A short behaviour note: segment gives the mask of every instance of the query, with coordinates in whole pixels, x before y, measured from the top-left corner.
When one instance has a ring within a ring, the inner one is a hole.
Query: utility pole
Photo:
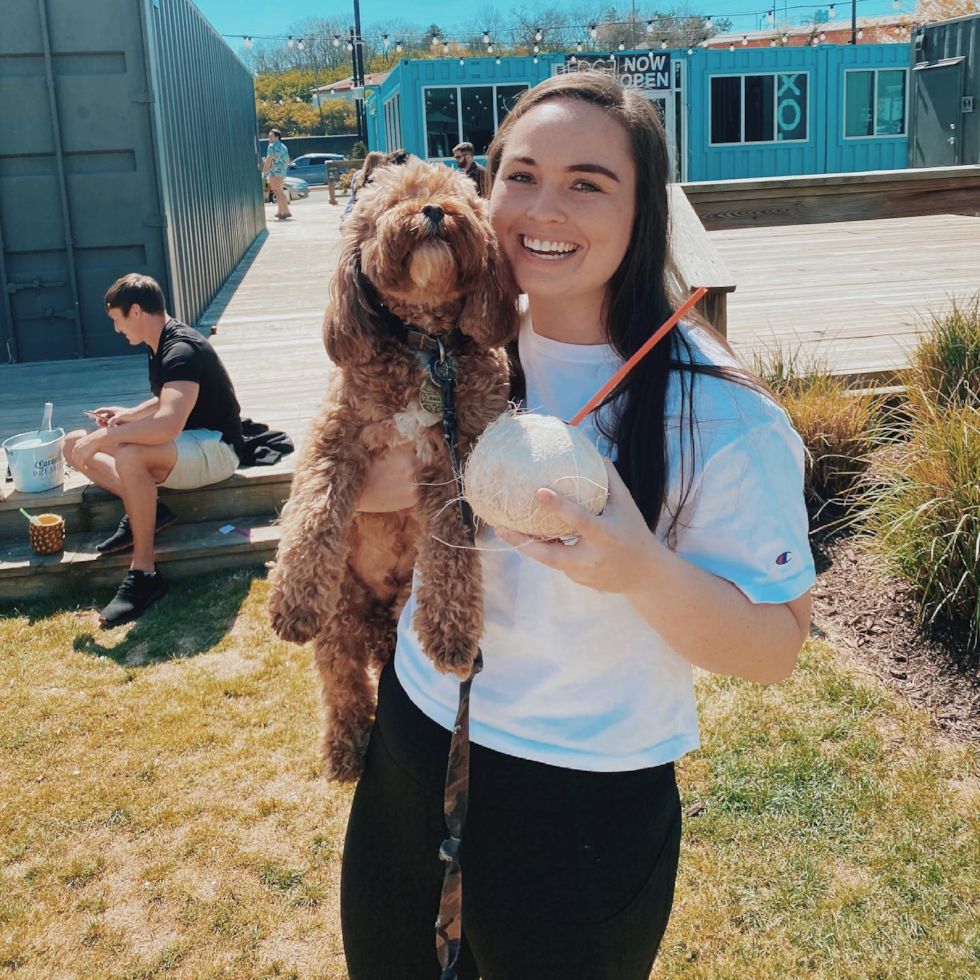
[[[364,99],[365,93],[363,42],[361,34],[361,26],[359,0],[353,0],[355,24],[354,29],[355,36],[354,43],[354,88],[360,87],[362,99],[355,99],[355,104],[358,134],[358,140],[366,142],[366,124]]]
[[[851,44],[856,46],[857,40],[857,15],[856,0],[852,0],[852,14],[851,37]]]

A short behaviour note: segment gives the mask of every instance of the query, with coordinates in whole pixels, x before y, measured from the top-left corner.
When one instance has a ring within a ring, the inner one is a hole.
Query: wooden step
[[[274,466],[249,468],[237,471],[230,479],[206,487],[183,491],[159,489],[160,499],[176,513],[181,523],[233,520],[278,512],[289,495],[292,479],[294,454]],[[3,485],[4,496],[0,503],[0,544],[10,541],[26,541],[27,522],[19,510],[23,508],[33,515],[45,512],[55,513],[64,517],[69,534],[101,532],[103,537],[116,528],[123,514],[121,500],[92,484],[78,473],[70,472],[62,488],[40,493],[21,493],[14,490],[10,481]]]
[[[0,594],[3,606],[15,600],[51,596],[79,586],[112,588],[123,580],[131,560],[131,552],[107,556],[100,555],[94,548],[104,536],[103,531],[68,534],[63,552],[49,556],[38,556],[31,551],[25,534],[20,539],[0,542]],[[167,577],[176,579],[223,569],[244,566],[259,566],[274,557],[280,535],[280,526],[274,523],[277,515],[273,512],[261,516],[173,525],[158,534],[155,541],[157,566]],[[219,529],[232,522],[238,530],[223,534]],[[238,531],[248,531],[247,537]]]

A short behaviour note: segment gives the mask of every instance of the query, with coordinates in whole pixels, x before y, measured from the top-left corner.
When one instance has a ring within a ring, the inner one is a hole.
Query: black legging
[[[458,969],[459,980],[614,980],[647,980],[672,907],[682,819],[673,763],[638,771],[598,774],[521,760],[476,745],[472,747],[470,808],[461,851],[463,875],[463,942]],[[368,749],[366,770],[354,796],[346,838],[341,885],[342,929],[350,980],[436,980],[440,975],[434,936],[443,869],[437,849],[447,835],[442,812],[442,795],[450,733],[423,714],[406,696],[390,663],[381,674],[377,722]]]

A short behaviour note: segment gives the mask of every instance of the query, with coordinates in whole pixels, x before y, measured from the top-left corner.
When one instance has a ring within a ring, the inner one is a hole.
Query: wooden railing
[[[699,309],[723,336],[727,336],[727,296],[736,289],[736,284],[710,239],[705,228],[684,192],[682,185],[671,184],[669,201],[671,227],[670,236],[670,249],[673,262],[671,272],[675,288],[684,297],[700,286],[707,286],[708,294],[699,304]]]
[[[726,229],[909,217],[941,214],[980,215],[980,165],[954,167],[768,178],[689,183],[681,185],[704,227],[710,231]]]

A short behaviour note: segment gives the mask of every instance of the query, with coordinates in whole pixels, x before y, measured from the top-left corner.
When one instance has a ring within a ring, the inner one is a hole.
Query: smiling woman
[[[471,709],[472,804],[461,854],[465,894],[458,978],[589,977],[595,980],[647,980],[671,912],[682,825],[673,764],[700,744],[692,665],[769,684],[789,675],[808,629],[812,570],[803,497],[803,446],[783,412],[704,322],[690,317],[667,334],[584,423],[581,431],[605,454],[610,498],[600,516],[539,489],[536,502],[578,535],[574,545],[535,540],[500,526],[479,537],[484,590],[483,670],[473,682]],[[513,394],[529,411],[569,420],[671,316],[667,150],[660,117],[648,101],[601,76],[575,73],[546,80],[519,99],[488,150],[493,228],[523,292]],[[431,924],[439,890],[443,765],[455,719],[458,685],[432,668],[412,624],[420,604],[413,593],[400,617],[395,658],[381,676],[374,737],[352,810],[344,858],[342,919],[350,980],[438,976]],[[382,467],[368,476],[367,499],[389,481]]]

